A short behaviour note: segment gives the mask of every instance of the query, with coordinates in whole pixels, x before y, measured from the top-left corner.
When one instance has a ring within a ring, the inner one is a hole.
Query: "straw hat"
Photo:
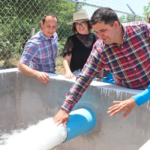
[[[70,22],[66,24],[71,25],[74,23],[78,21],[84,21],[84,20],[88,21],[89,19],[88,14],[85,12],[77,12],[73,14],[73,22]]]

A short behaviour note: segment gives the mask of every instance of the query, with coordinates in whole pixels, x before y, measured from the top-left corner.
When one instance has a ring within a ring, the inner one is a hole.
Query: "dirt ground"
[[[19,59],[14,58],[10,58],[12,59],[9,59],[9,63],[4,65],[5,62],[2,60],[0,62],[0,68],[3,67],[4,69],[13,68],[17,67],[18,65]],[[63,64],[63,58],[61,57],[57,57],[56,64],[56,74],[59,74],[64,75],[65,73],[63,66],[62,62]]]
[[[59,74],[64,75],[65,73],[65,71],[63,65],[63,58],[62,57],[58,57],[56,61],[56,74]]]
[[[9,63],[5,63],[7,62],[3,60],[0,61],[0,70],[2,68],[6,69],[19,67],[18,66],[19,58],[10,58],[9,61]],[[59,57],[61,56],[57,57],[56,64],[56,72],[54,73],[58,74],[63,75],[65,74],[65,71],[63,65],[63,57]],[[104,75],[105,78],[109,73],[111,71],[107,71],[105,70],[103,75]]]

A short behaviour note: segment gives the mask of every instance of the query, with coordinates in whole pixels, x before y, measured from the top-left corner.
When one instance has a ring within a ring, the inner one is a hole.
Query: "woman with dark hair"
[[[75,34],[68,38],[63,51],[63,58],[64,56],[63,64],[65,71],[65,77],[69,79],[72,79],[73,77],[78,75],[86,62],[91,52],[93,45],[96,41],[98,39],[96,35],[95,34],[90,32],[92,27],[91,26],[89,23],[89,18],[87,13],[85,12],[78,12],[73,14],[73,20],[75,21],[68,23],[68,25],[72,25],[72,32]],[[99,79],[102,80],[103,77],[102,72],[98,75],[100,75]]]

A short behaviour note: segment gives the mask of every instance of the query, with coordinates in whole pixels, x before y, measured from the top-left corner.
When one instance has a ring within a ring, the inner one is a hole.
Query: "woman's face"
[[[89,32],[88,28],[88,24],[87,21],[79,21],[75,23],[76,29],[79,34],[88,34]]]

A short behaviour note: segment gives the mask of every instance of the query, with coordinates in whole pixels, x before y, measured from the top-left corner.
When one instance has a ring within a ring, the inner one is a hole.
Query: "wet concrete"
[[[133,90],[105,83],[97,82],[93,81],[92,83],[83,95],[81,99],[78,103],[74,108],[75,109],[87,106],[96,112],[98,122],[96,127],[91,133],[86,136],[82,135],[57,147],[57,150],[112,150],[136,150],[140,148],[150,137],[150,132],[149,128],[150,122],[150,112],[149,101],[140,107],[136,106],[132,113],[125,119],[121,119],[121,114],[111,117],[107,113],[108,107],[112,106],[114,100],[124,100],[129,98],[135,94],[142,91],[137,90]],[[64,100],[66,94],[69,90],[74,81],[75,80],[66,80],[63,76],[50,74],[51,78],[50,82],[48,84],[44,84],[40,83],[37,79],[33,77],[29,77],[21,73],[16,69],[11,69],[7,70],[0,70],[0,121],[1,119],[0,128],[0,135],[5,133],[9,133],[13,130],[24,128],[28,127],[29,124],[33,124],[48,117],[53,117],[58,111]]]

